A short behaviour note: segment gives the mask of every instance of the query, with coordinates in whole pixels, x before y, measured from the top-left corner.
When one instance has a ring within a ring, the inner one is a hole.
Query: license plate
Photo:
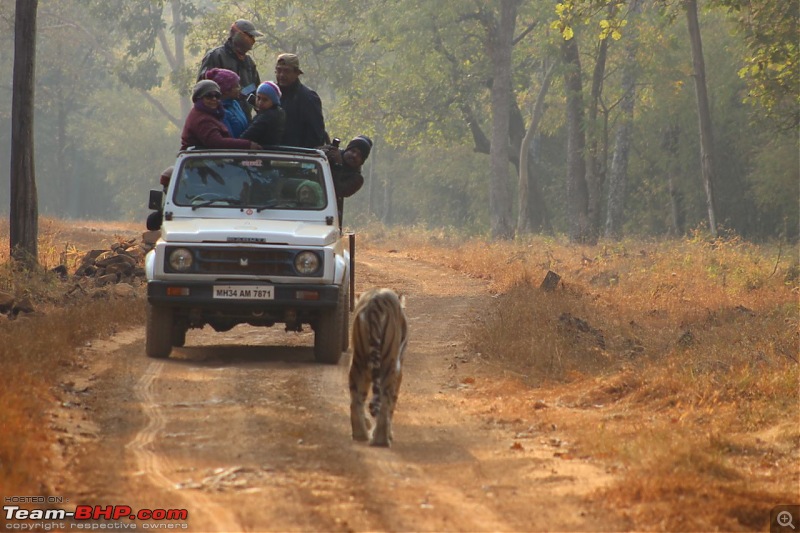
[[[215,285],[213,288],[213,298],[218,299],[237,299],[260,300],[270,300],[274,299],[274,287],[265,285]]]

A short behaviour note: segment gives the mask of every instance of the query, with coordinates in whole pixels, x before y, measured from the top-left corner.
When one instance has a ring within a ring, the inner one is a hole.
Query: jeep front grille
[[[223,248],[196,248],[192,250],[194,258],[194,263],[190,273],[199,274],[228,275],[288,276],[298,276],[294,266],[294,258],[300,250],[270,250]],[[165,268],[167,272],[173,272],[167,261]],[[165,251],[168,258],[170,250]]]
[[[219,274],[240,274],[286,276],[296,275],[293,265],[295,251],[257,250],[213,249],[209,250],[199,249],[196,256],[197,260],[198,273]]]

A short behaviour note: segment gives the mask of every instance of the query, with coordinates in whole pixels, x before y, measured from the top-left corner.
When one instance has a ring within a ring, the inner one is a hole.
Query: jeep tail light
[[[295,294],[296,300],[320,300],[320,295],[319,291],[305,290],[298,290]]]
[[[166,287],[166,296],[189,296],[191,290],[187,287]]]

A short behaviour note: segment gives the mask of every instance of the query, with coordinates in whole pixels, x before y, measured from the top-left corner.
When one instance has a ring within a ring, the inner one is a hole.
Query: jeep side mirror
[[[164,192],[160,189],[151,189],[149,192],[149,197],[148,208],[152,210],[157,210],[161,212],[163,205]]]

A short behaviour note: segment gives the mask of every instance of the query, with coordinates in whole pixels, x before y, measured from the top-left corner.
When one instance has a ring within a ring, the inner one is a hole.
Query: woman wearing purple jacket
[[[185,122],[181,137],[181,150],[185,150],[189,147],[211,149],[249,149],[256,150],[262,148],[259,144],[243,139],[234,139],[222,121],[225,111],[221,104],[221,90],[216,82],[209,80],[202,80],[194,86],[192,96],[193,106],[189,113]]]

